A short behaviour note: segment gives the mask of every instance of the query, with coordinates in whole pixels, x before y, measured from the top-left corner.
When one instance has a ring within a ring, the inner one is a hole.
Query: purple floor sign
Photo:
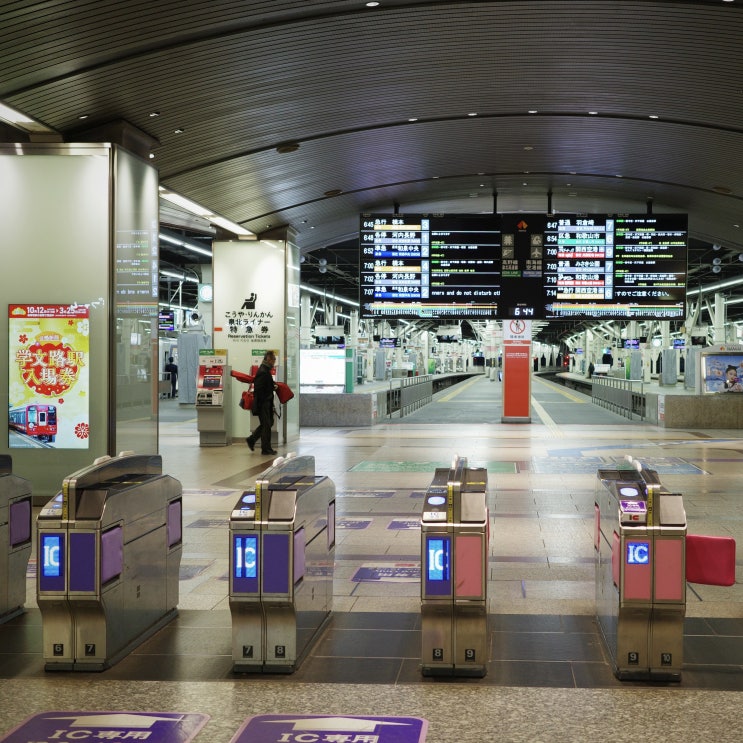
[[[0,739],[0,743],[32,743],[50,740],[109,740],[128,741],[145,740],[149,743],[190,743],[209,720],[209,715],[195,713],[149,712],[84,712],[54,711],[33,715]]]
[[[381,582],[414,583],[420,581],[420,563],[369,563],[361,566],[352,577],[352,582]]]
[[[387,528],[389,530],[419,530],[421,526],[420,518],[416,520],[392,520],[389,524]]]
[[[345,743],[424,743],[428,725],[427,721],[421,718],[407,717],[382,717],[295,715],[268,715],[249,717],[230,743],[333,743],[341,741]]]

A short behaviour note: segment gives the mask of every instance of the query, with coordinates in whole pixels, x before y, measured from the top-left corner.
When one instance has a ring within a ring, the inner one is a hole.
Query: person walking
[[[261,440],[261,454],[278,454],[271,446],[271,434],[274,421],[274,391],[276,387],[272,374],[272,370],[276,362],[276,354],[272,351],[267,351],[253,381],[254,391],[254,400],[252,412],[258,416],[259,424],[250,436],[246,438],[246,443],[252,452],[259,438]]]
[[[170,397],[173,398],[177,397],[177,388],[178,366],[174,362],[174,358],[170,355],[168,358],[168,364],[165,364],[164,371],[169,374],[169,378],[171,386],[171,392]]]

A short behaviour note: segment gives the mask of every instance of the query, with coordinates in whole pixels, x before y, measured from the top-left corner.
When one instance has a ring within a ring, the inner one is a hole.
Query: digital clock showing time
[[[535,318],[537,314],[534,306],[519,305],[517,306],[508,308],[508,318]]]

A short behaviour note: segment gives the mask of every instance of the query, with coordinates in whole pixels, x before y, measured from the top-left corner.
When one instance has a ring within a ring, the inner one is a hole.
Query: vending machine
[[[200,434],[200,446],[224,446],[231,443],[230,371],[227,362],[227,351],[223,349],[200,349],[196,391],[197,428]]]

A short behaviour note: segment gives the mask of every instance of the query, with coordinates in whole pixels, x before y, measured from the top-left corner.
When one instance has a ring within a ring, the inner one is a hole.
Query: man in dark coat
[[[261,454],[278,454],[271,446],[271,434],[274,421],[274,394],[275,386],[272,371],[276,361],[276,357],[274,351],[267,351],[254,379],[254,400],[252,412],[259,417],[259,425],[246,440],[250,450],[254,450],[256,442],[261,439]]]
[[[170,397],[173,398],[177,397],[177,388],[178,366],[174,363],[174,359],[171,355],[168,359],[168,364],[165,364],[164,371],[169,374],[169,379],[171,386],[171,392]]]

